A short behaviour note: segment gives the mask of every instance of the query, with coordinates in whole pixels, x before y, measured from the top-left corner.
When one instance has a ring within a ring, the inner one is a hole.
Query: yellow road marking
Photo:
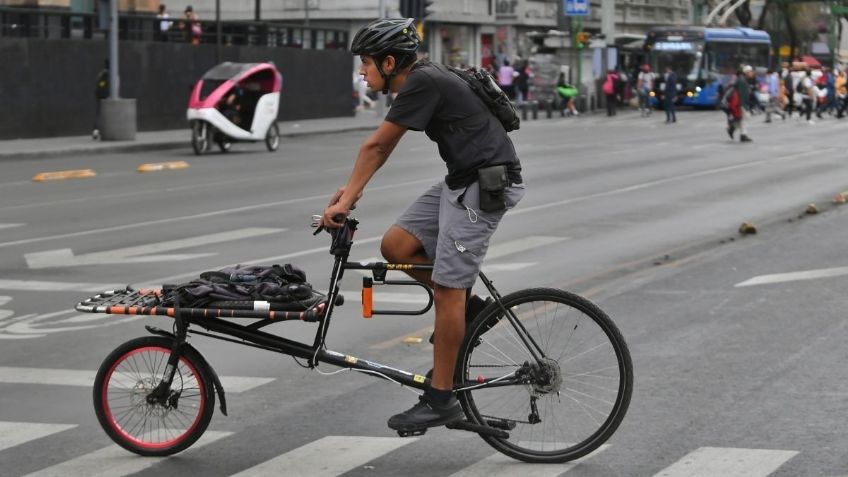
[[[37,182],[55,180],[59,180],[83,178],[91,178],[96,176],[96,172],[91,169],[83,169],[79,170],[54,171],[50,172],[42,172],[35,175],[32,180]]]
[[[184,161],[170,161],[172,162],[152,163],[146,163],[141,165],[137,168],[137,172],[149,172],[167,170],[184,169],[189,167],[188,163]]]

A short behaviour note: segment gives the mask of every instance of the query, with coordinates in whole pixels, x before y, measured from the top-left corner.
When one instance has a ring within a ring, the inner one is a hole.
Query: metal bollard
[[[534,100],[531,104],[532,113],[532,117],[534,120],[538,119],[538,101]]]
[[[526,121],[527,119],[527,104],[524,102],[519,103],[519,105],[521,112],[521,120]]]
[[[546,115],[547,119],[551,119],[552,118],[553,108],[553,102],[549,100],[545,102],[546,110]]]

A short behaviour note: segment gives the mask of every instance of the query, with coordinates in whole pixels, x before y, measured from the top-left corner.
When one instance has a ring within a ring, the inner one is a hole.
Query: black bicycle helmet
[[[400,70],[412,63],[420,44],[420,39],[412,18],[387,18],[373,21],[359,30],[354,37],[350,49],[353,54],[371,56],[377,60],[377,68],[384,80],[383,94],[387,93],[390,81]],[[382,59],[389,55],[394,55],[398,66],[389,76],[384,73],[381,65]]]

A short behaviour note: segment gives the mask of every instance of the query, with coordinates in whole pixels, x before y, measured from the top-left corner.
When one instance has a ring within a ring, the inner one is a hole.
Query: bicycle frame
[[[372,270],[375,283],[390,285],[412,285],[424,287],[428,295],[428,304],[420,310],[374,310],[371,314],[422,315],[433,306],[434,298],[432,290],[425,285],[413,280],[385,280],[386,275],[389,270],[408,271],[433,271],[433,265],[384,263],[380,262],[363,263],[347,262],[358,222],[354,219],[347,219],[342,229],[330,230],[333,240],[330,252],[335,258],[325,309],[316,320],[318,327],[312,345],[291,340],[259,330],[275,321],[265,320],[246,325],[242,325],[208,315],[205,310],[174,308],[174,314],[176,334],[172,334],[152,327],[146,327],[151,333],[170,336],[175,339],[166,374],[160,384],[161,392],[166,392],[173,378],[181,347],[185,345],[187,335],[191,333],[277,352],[306,360],[308,367],[315,368],[321,362],[362,372],[394,381],[400,384],[421,390],[428,389],[430,382],[429,378],[375,362],[325,349],[324,344],[335,305],[340,302],[339,284],[346,270]],[[501,300],[501,296],[492,283],[481,271],[479,276],[492,296],[537,362],[545,357],[543,352],[511,310],[505,308]],[[524,378],[517,372],[512,375],[454,384],[457,391],[488,386],[517,385]],[[199,325],[209,331],[242,339],[240,341],[215,334],[189,330],[189,324]]]

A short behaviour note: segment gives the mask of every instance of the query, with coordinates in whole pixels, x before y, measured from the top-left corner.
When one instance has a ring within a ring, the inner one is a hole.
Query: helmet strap
[[[381,93],[385,95],[389,93],[390,84],[392,79],[398,75],[397,61],[395,70],[391,73],[387,74],[383,71],[382,64],[383,60],[387,57],[383,57],[380,61],[375,62],[378,70],[380,74],[384,81],[384,85]]]

